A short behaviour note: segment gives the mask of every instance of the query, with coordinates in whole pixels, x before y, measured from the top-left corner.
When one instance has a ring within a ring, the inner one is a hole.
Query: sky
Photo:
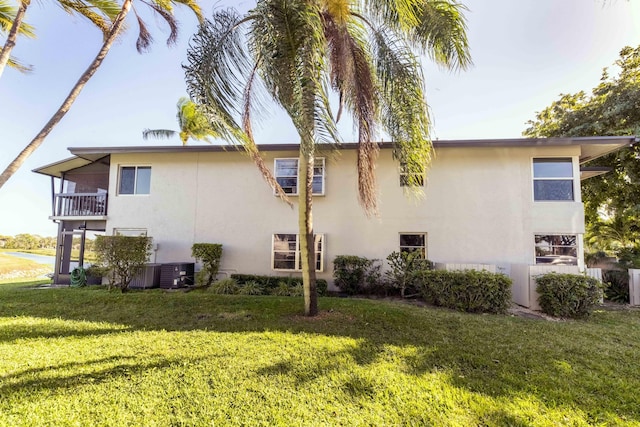
[[[640,0],[462,0],[469,9],[466,13],[469,42],[474,65],[470,70],[453,73],[441,69],[424,57],[423,64],[426,82],[426,94],[433,123],[432,139],[475,139],[520,137],[528,121],[562,94],[589,91],[598,84],[603,69],[616,61],[623,46],[640,46]],[[67,115],[23,166],[0,190],[0,236],[26,233],[55,236],[57,228],[47,217],[52,214],[50,178],[30,172],[35,168],[70,157],[67,147],[151,145],[180,145],[179,139],[167,141],[146,141],[142,139],[143,128],[177,128],[175,103],[186,91],[181,64],[185,63],[189,40],[197,29],[194,16],[183,9],[175,11],[181,25],[178,45],[169,49],[164,42],[169,32],[154,16],[147,20],[155,41],[150,52],[140,55],[135,49],[136,23],[129,15],[129,30],[114,46],[101,67],[85,88]],[[8,68],[0,78],[0,168],[4,169],[46,123],[100,48],[101,34],[83,19],[67,15],[52,2],[33,2],[25,21],[36,27],[37,40],[19,39],[13,52],[22,62],[34,65],[34,72],[26,76]],[[257,143],[296,143],[296,133],[285,114],[276,112],[266,116],[254,127]],[[200,1],[208,18],[214,7],[234,6],[244,13],[253,6],[253,1]],[[356,140],[350,124],[346,122],[339,127],[344,141]]]

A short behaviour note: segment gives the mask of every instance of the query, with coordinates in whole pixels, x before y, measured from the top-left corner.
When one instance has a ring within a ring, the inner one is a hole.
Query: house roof
[[[584,163],[630,145],[636,141],[636,136],[601,136],[597,137],[534,138],[488,139],[462,140],[434,140],[433,144],[436,149],[445,148],[468,148],[537,147],[581,146],[580,164]],[[65,172],[87,164],[109,155],[119,153],[144,153],[215,152],[234,151],[240,149],[236,146],[230,145],[148,146],[84,147],[69,147],[69,151],[76,157],[58,162],[35,169],[34,172],[59,177]],[[264,144],[259,146],[260,151],[297,151],[300,144]],[[357,149],[357,143],[343,143],[320,148]],[[379,144],[382,150],[392,148],[391,142],[383,142]]]

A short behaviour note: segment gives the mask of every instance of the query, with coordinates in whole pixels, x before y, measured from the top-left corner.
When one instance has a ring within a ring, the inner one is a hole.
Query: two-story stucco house
[[[344,254],[383,259],[394,250],[421,250],[432,262],[491,265],[514,278],[514,300],[522,305],[535,306],[528,285],[531,266],[570,265],[577,271],[584,268],[583,253],[584,214],[579,181],[604,171],[582,166],[588,161],[635,142],[635,137],[595,137],[583,138],[466,140],[434,141],[436,157],[425,176],[423,197],[408,194],[400,167],[392,158],[388,144],[382,143],[376,171],[380,197],[379,217],[367,218],[358,203],[355,144],[344,144],[337,150],[320,151],[314,173],[314,223],[318,277],[331,281],[333,257]],[[51,219],[59,223],[59,244],[55,280],[63,283],[69,276],[72,243],[83,241],[86,230],[152,236],[155,244],[154,263],[191,261],[190,248],[194,242],[223,243],[222,271],[261,274],[299,274],[299,260],[296,211],[281,201],[263,180],[254,165],[244,153],[224,145],[174,147],[160,146],[69,148],[74,157],[34,170],[52,177],[53,211]],[[281,185],[296,203],[298,145],[261,145],[263,156]]]

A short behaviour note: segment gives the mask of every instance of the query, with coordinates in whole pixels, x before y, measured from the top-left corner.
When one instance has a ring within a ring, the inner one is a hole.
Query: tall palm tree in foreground
[[[262,87],[274,101],[288,113],[300,137],[298,217],[306,315],[314,315],[318,312],[313,243],[312,210],[312,176],[317,143],[333,143],[339,141],[335,123],[345,109],[352,115],[358,131],[358,179],[360,204],[368,215],[377,214],[377,194],[374,171],[378,150],[376,139],[382,129],[392,138],[394,156],[408,172],[408,185],[419,186],[418,178],[431,159],[432,149],[429,133],[430,126],[423,88],[423,77],[418,55],[424,53],[446,68],[463,69],[471,64],[462,5],[450,0],[257,0],[255,8],[243,16],[232,9],[218,11],[202,26],[192,42],[185,68],[188,91],[192,99],[210,119],[210,124],[224,139],[244,145],[254,158],[258,158],[251,128],[251,116],[257,91]],[[328,88],[338,92],[340,100],[336,119],[329,108]],[[270,171],[263,167],[265,178],[282,194]]]
[[[0,189],[25,161],[42,143],[47,136],[66,114],[86,84],[99,68],[111,48],[114,41],[122,31],[125,19],[132,6],[133,0],[124,0],[120,11],[113,21],[98,54],[81,76],[59,108],[36,136],[31,141],[5,169],[0,176]],[[180,4],[187,6],[196,16],[198,20],[202,20],[201,10],[195,0],[139,0],[144,4],[148,6],[168,24],[170,31],[167,44],[172,45],[177,41],[178,29],[178,24],[173,15],[173,5]],[[139,33],[136,45],[138,52],[142,52],[149,48],[152,41],[152,36],[141,17],[134,11],[139,27]]]
[[[164,129],[145,129],[143,132],[143,137],[146,141],[149,137],[160,139],[173,137],[178,134],[184,146],[188,140],[191,139],[212,143],[211,138],[216,138],[219,136],[210,126],[206,116],[200,110],[195,103],[186,97],[181,97],[177,104],[177,112],[176,116],[179,126],[179,131]]]
[[[3,0],[0,3],[0,27],[8,31],[8,35],[3,47],[0,51],[0,76],[2,75],[5,68],[8,64],[15,66],[16,62],[11,60],[10,55],[16,43],[18,35],[32,32],[32,28],[22,22],[30,4],[32,0],[18,0],[18,8],[16,9],[8,5],[7,1]],[[120,10],[120,4],[115,0],[55,0],[63,9],[70,14],[76,14],[85,17],[101,30],[105,38],[109,35],[112,20],[117,16]],[[2,10],[11,8],[11,24],[6,23],[6,18],[2,18]],[[18,69],[25,68],[18,66]]]

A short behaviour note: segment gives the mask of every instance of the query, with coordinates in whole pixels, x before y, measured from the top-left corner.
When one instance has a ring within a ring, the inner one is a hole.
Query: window
[[[426,233],[416,233],[412,234],[406,233],[400,233],[400,252],[413,252],[417,251],[421,253],[421,257],[426,260],[427,254],[426,247],[427,237]]]
[[[132,237],[147,236],[147,230],[143,228],[114,228],[113,231],[113,235],[117,235],[126,236]]]
[[[535,235],[535,254],[536,264],[569,265],[577,265],[577,235],[568,235],[552,234],[550,235]]]
[[[150,194],[151,167],[147,166],[125,166],[120,167],[119,180],[119,194],[127,195],[138,194]]]
[[[424,186],[425,177],[425,173],[417,174],[411,174],[407,172],[407,167],[405,163],[400,163],[400,186],[402,187],[409,186],[410,177],[415,177],[415,182],[420,186]]]
[[[302,271],[299,236],[296,234],[274,234],[272,245],[272,268],[275,270],[285,270]],[[323,272],[323,252],[324,242],[323,235],[315,235],[314,238],[315,243],[314,248],[316,264],[316,271]]]
[[[534,201],[574,201],[574,195],[573,164],[571,158],[538,158],[533,160],[533,167]]]
[[[277,181],[283,189],[286,194],[297,195],[298,193],[298,158],[280,158],[275,160],[275,177]],[[312,195],[324,195],[325,162],[324,158],[317,158],[314,163],[313,182],[313,186]]]

